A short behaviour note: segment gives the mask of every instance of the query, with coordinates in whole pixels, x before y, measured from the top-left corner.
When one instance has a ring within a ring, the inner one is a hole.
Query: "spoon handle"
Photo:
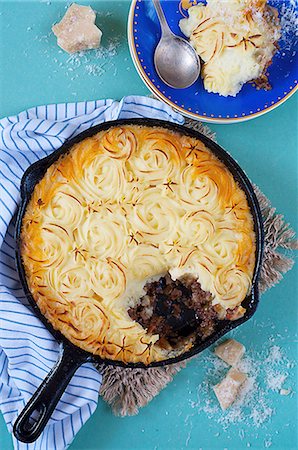
[[[160,22],[162,33],[162,35],[166,35],[172,34],[172,33],[169,27],[162,8],[160,2],[160,0],[152,0],[154,6]]]

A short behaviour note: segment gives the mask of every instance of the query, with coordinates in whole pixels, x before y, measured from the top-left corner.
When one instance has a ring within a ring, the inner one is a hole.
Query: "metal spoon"
[[[189,42],[173,33],[170,29],[167,22],[159,0],[152,0],[159,19],[162,33],[161,38],[155,50],[154,57],[154,62],[156,70],[160,78],[169,86],[180,89],[189,87],[196,81],[200,73],[201,68],[200,59],[192,46]]]

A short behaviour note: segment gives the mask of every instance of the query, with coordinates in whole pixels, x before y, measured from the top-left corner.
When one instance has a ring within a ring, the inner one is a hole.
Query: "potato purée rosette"
[[[90,345],[96,346],[97,339],[104,339],[105,334],[109,327],[109,319],[101,305],[91,299],[88,303],[83,299],[73,303],[71,311],[67,311],[67,313],[61,316],[59,320],[59,327],[64,327],[66,332],[71,336],[70,340],[83,349],[87,350]],[[50,321],[57,319],[55,317],[50,319]],[[95,341],[94,336],[98,337]]]
[[[57,330],[73,343],[85,350],[102,357],[125,362],[141,362],[147,364],[181,354],[192,346],[197,336],[203,338],[212,332],[217,321],[224,318],[233,319],[242,315],[245,311],[241,305],[250,289],[255,263],[255,238],[252,219],[246,197],[225,165],[199,140],[162,128],[137,125],[114,126],[78,143],[51,165],[34,190],[23,217],[21,237],[21,251],[29,288],[40,310]],[[183,315],[189,318],[183,323]]]
[[[42,231],[43,240],[37,253],[36,248],[36,240],[29,239],[27,243],[23,243],[23,252],[27,252],[31,254],[30,255],[27,262],[28,268],[31,267],[30,273],[35,270],[44,270],[48,267],[56,267],[60,265],[67,257],[68,253],[73,250],[72,242],[70,241],[64,240],[64,246],[61,245],[61,238],[57,236],[50,230],[47,229]]]
[[[118,257],[122,255],[128,239],[123,239],[123,236],[127,236],[127,226],[124,217],[115,215],[106,211],[106,209],[103,209],[98,212],[92,211],[88,214],[82,226],[76,230],[76,237],[79,244],[79,248],[85,248],[92,249],[92,255],[102,259],[107,258],[113,253],[114,257]]]
[[[115,128],[109,133],[99,133],[97,137],[98,142],[100,147],[100,150],[110,158],[115,159],[127,161],[131,155],[135,154],[138,146],[138,142],[135,135],[131,130],[120,128]]]
[[[96,200],[98,198],[103,202],[113,202],[122,198],[124,192],[126,192],[126,181],[124,175],[124,163],[118,160],[102,154],[98,154],[90,163],[89,170],[83,170],[83,175],[79,178],[74,178],[75,185],[73,188],[73,195],[80,200],[82,204]]]
[[[150,188],[139,196],[135,206],[129,215],[128,220],[135,233],[138,232],[141,237],[141,242],[148,241],[151,243],[157,243],[157,244],[167,238],[175,239],[177,235],[177,226],[180,219],[183,215],[183,211],[178,202],[168,197],[163,196],[159,188]]]
[[[128,281],[143,281],[155,276],[162,274],[167,271],[167,259],[163,256],[163,252],[160,251],[159,247],[154,244],[150,245],[146,243],[139,243],[135,240],[139,237],[137,235],[135,238],[131,238],[128,251],[125,252],[121,258],[122,263],[125,267],[130,269],[127,273]]]
[[[236,267],[229,266],[218,270],[215,277],[214,284],[214,288],[221,298],[225,303],[226,307],[233,309],[235,306],[235,299],[239,298],[239,296],[243,295],[243,292],[248,292],[250,288],[251,281],[248,275],[243,273],[243,271]]]
[[[88,280],[93,291],[99,301],[103,304],[113,306],[115,301],[125,293],[126,283],[126,276],[125,269],[119,261],[108,258],[104,261],[96,261],[96,259],[91,263]]]
[[[139,144],[139,150],[133,154],[127,164],[127,169],[142,181],[143,180],[147,181],[150,179],[152,184],[162,184],[174,180],[177,173],[179,174],[181,169],[184,165],[180,155],[179,148],[181,144],[176,138],[169,140],[167,133],[163,130],[154,132],[151,130],[144,134]]]
[[[181,199],[181,201],[187,205],[187,207],[191,209],[196,206],[198,202],[202,204],[208,204],[215,209],[219,206],[215,200],[218,196],[218,186],[209,178],[204,174],[198,174],[197,169],[193,166],[189,166],[183,170],[181,177],[181,182],[179,185],[179,192]]]
[[[50,221],[54,219],[56,225],[62,226],[68,230],[73,229],[79,227],[82,220],[84,212],[81,206],[81,204],[73,194],[69,193],[67,187],[64,191],[62,190],[56,193],[51,199],[49,203],[49,209],[45,209],[44,213],[46,220]],[[47,216],[48,211],[51,213]]]
[[[179,221],[179,238],[175,241],[182,247],[188,245],[188,239],[186,236],[192,235],[193,236],[197,246],[204,243],[205,241],[209,241],[215,232],[214,220],[211,213],[206,211],[203,208],[202,210],[192,211],[188,213],[183,216],[182,220]]]
[[[169,270],[170,274],[173,279],[182,278],[186,274],[190,274],[194,276],[200,280],[200,284],[203,290],[207,292],[211,292],[214,290],[213,285],[214,275],[216,272],[216,263],[214,263],[210,257],[205,254],[200,248],[194,247],[194,248],[185,250],[181,252],[179,260],[177,265]]]

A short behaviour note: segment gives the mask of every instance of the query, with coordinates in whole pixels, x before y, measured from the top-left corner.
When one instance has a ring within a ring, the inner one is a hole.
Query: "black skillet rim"
[[[20,186],[21,194],[21,200],[18,211],[15,229],[16,249],[16,264],[22,286],[29,303],[38,317],[59,343],[72,350],[74,359],[79,358],[96,363],[104,362],[111,365],[129,368],[152,368],[177,363],[190,358],[199,353],[230,331],[250,319],[257,309],[259,298],[258,284],[264,245],[264,234],[261,210],[252,185],[247,176],[230,154],[212,140],[193,129],[167,121],[145,118],[140,119],[120,119],[103,123],[90,128],[67,141],[63,145],[48,156],[37,161],[27,168],[22,178]],[[253,219],[256,238],[256,259],[251,291],[242,303],[246,308],[246,312],[243,317],[234,321],[225,320],[220,322],[221,327],[204,341],[194,345],[190,350],[178,356],[146,365],[142,363],[126,363],[119,361],[104,359],[83,350],[73,344],[59,331],[54,328],[41,312],[32,296],[28,286],[20,251],[20,237],[23,217],[32,193],[35,186],[44,175],[47,169],[63,154],[67,153],[73,145],[101,131],[124,125],[140,125],[153,127],[160,127],[199,139],[225,164],[241,188],[245,192]],[[33,183],[31,178],[35,178]]]

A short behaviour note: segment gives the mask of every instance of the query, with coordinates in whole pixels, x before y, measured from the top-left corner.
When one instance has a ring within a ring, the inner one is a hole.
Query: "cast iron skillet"
[[[21,183],[21,202],[18,213],[15,232],[16,242],[16,263],[22,286],[26,296],[35,313],[60,344],[60,355],[58,361],[42,383],[18,417],[14,425],[14,435],[20,441],[28,443],[35,441],[42,432],[73,375],[80,366],[86,362],[103,363],[133,368],[140,367],[144,368],[162,366],[184,360],[202,351],[228,332],[245,322],[255,313],[259,299],[258,288],[258,280],[262,255],[264,238],[262,219],[259,205],[250,182],[242,170],[232,157],[213,141],[196,131],[170,122],[148,119],[126,119],[107,122],[91,128],[83,132],[74,138],[68,141],[59,149],[55,151],[50,155],[36,162],[29,167],[24,174]],[[126,364],[119,361],[104,359],[82,350],[71,343],[58,331],[53,328],[40,311],[29,290],[20,251],[20,237],[23,217],[28,203],[35,186],[44,175],[49,166],[63,154],[67,153],[73,145],[103,130],[107,130],[112,126],[121,126],[123,125],[143,125],[152,127],[156,126],[175,131],[188,136],[200,139],[227,167],[246,194],[254,223],[254,229],[256,236],[256,259],[251,292],[245,299],[242,304],[246,309],[244,317],[234,321],[220,321],[214,333],[202,342],[198,340],[191,350],[182,354],[177,357],[158,362],[154,362],[147,366],[141,363],[132,363]]]

